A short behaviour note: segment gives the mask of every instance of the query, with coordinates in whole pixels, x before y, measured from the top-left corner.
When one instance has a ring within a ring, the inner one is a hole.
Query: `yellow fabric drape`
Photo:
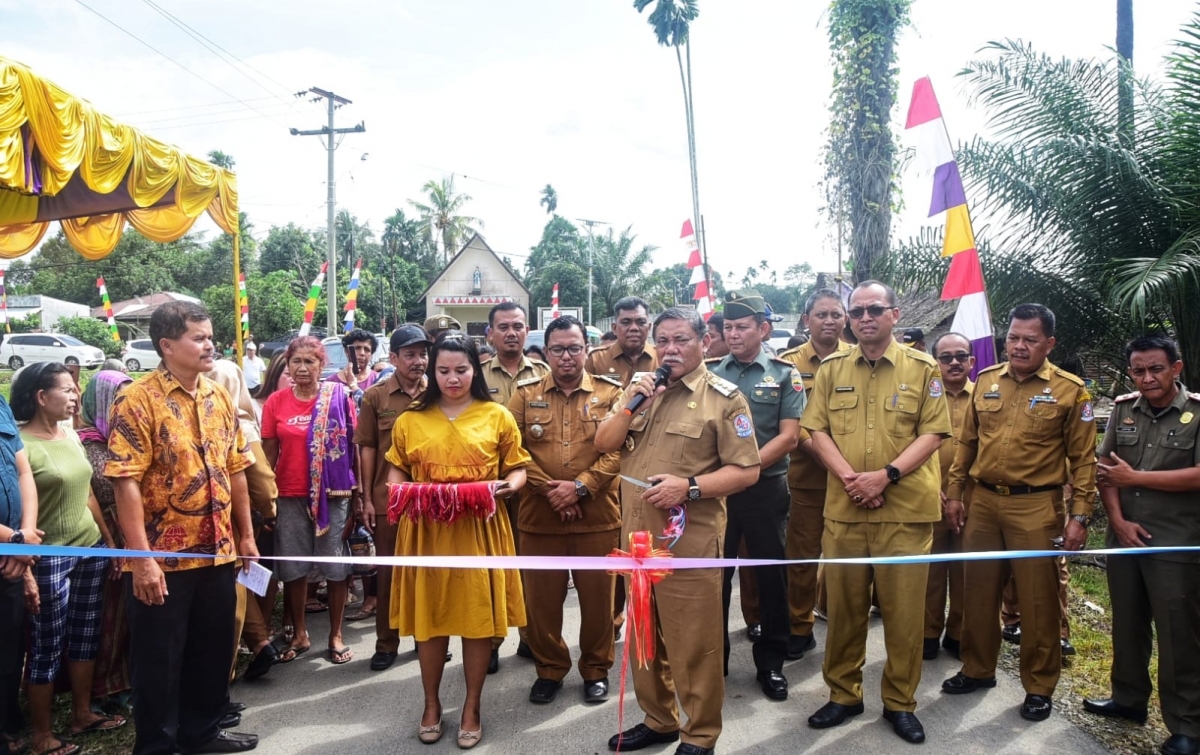
[[[27,226],[35,219],[39,201],[32,194],[34,186],[25,165],[26,135],[21,128],[28,126],[28,137],[40,156],[42,196],[55,196],[77,171],[87,188],[98,194],[109,194],[124,184],[137,209],[124,213],[61,221],[64,231],[74,246],[88,259],[99,259],[113,250],[127,221],[154,241],[169,241],[183,236],[205,209],[224,232],[235,233],[237,225],[236,177],[231,173],[115,121],[14,61],[0,57],[0,257],[17,257],[35,247],[45,231],[45,222],[36,234]],[[173,190],[174,206],[152,207]],[[4,226],[20,226],[19,230],[5,230]]]

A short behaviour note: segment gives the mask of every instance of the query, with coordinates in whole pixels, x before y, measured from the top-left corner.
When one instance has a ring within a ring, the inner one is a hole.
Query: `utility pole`
[[[588,312],[587,325],[593,325],[593,274],[595,245],[594,241],[593,228],[596,225],[609,225],[604,221],[599,221],[576,218],[577,221],[587,226],[589,237],[588,291]]]
[[[298,92],[295,96],[300,97],[312,93],[312,102],[319,102],[322,98],[327,101],[328,125],[322,128],[311,130],[290,129],[291,135],[324,135],[328,157],[327,200],[327,235],[328,289],[327,332],[332,335],[338,331],[336,259],[336,240],[335,217],[336,207],[335,154],[338,144],[334,137],[339,134],[365,132],[365,123],[361,122],[352,128],[335,128],[335,111],[343,105],[353,103],[349,99],[338,96],[331,92],[313,87],[305,92]]]

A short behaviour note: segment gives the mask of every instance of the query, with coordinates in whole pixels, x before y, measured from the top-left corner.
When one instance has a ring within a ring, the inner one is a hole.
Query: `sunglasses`
[[[942,354],[937,357],[937,361],[944,365],[948,365],[953,362],[957,362],[965,364],[971,357],[972,355],[968,353],[960,352],[959,353],[949,354]]]
[[[881,317],[885,312],[895,309],[894,307],[878,305],[852,308],[847,311],[848,316],[852,319],[857,320],[862,318],[865,312],[873,318]]]

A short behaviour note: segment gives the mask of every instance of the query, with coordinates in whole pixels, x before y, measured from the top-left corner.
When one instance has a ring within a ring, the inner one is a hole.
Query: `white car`
[[[767,343],[778,353],[783,351],[787,348],[787,344],[793,334],[790,330],[782,328],[773,328],[768,339]]]
[[[70,365],[77,365],[90,369],[98,368],[105,358],[104,353],[99,349],[88,345],[70,335],[51,333],[27,333],[23,334],[7,334],[0,346],[0,362],[15,370],[27,364],[43,362],[59,362]]]
[[[161,364],[161,358],[154,349],[150,339],[138,339],[129,342],[122,352],[121,360],[130,372],[146,371],[155,369]]]

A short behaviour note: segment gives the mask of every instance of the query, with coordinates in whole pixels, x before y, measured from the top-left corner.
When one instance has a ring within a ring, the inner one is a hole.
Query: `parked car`
[[[321,380],[325,380],[331,377],[348,364],[348,360],[344,349],[342,345],[340,336],[331,336],[321,340],[326,352],[328,361],[326,365],[323,369],[320,376]]]
[[[773,328],[767,342],[769,346],[773,348],[777,353],[785,350],[788,342],[793,334],[790,330],[781,328]]]
[[[275,356],[283,353],[289,343],[299,335],[299,329],[293,329],[275,338],[262,342],[257,343],[259,357],[268,362]],[[318,326],[312,326],[308,334],[322,340],[326,335],[326,328]]]
[[[98,368],[105,358],[104,353],[99,349],[88,345],[70,335],[53,333],[6,334],[0,348],[0,362],[15,370],[27,364],[43,362],[59,362],[69,365],[76,365],[90,369]]]
[[[129,342],[123,350],[121,359],[130,372],[135,372],[156,369],[161,362],[161,358],[154,349],[151,339],[138,339]]]

